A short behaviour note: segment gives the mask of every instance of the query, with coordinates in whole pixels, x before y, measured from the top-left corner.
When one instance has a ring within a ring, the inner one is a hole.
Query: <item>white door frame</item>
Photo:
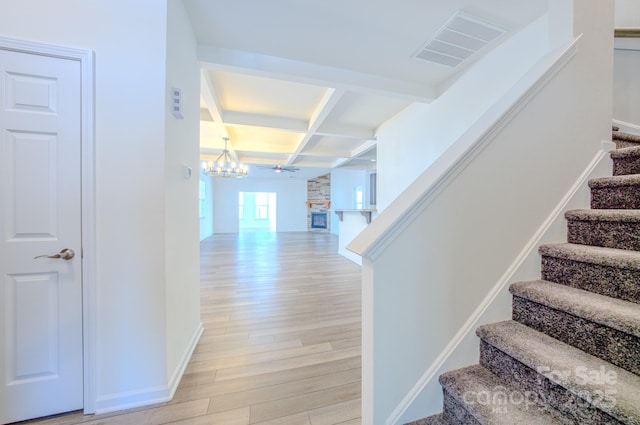
[[[94,53],[90,50],[70,48],[26,41],[0,37],[0,49],[78,61],[81,68],[81,156],[82,248],[81,258],[82,270],[83,316],[83,373],[84,414],[95,413],[96,391],[96,367],[95,356],[96,350],[95,331],[96,321],[95,316],[96,312],[95,243],[95,180],[94,87]]]

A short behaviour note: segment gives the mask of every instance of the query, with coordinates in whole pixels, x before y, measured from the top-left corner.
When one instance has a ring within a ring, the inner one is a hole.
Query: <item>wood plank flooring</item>
[[[255,233],[215,235],[201,243],[201,307],[204,332],[173,400],[169,403],[98,416],[86,416],[76,413],[26,423],[44,425],[159,425],[164,424],[187,425],[360,425],[361,359],[361,330],[360,267],[337,254],[337,239],[335,235],[320,233]]]

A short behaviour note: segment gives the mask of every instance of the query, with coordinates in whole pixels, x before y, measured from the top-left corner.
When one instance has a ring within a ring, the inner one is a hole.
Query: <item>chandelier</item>
[[[232,159],[227,148],[229,138],[222,138],[225,142],[225,148],[218,158],[214,161],[207,161],[203,162],[203,171],[206,175],[214,177],[233,178],[240,178],[248,176],[248,169],[247,165],[237,164]]]

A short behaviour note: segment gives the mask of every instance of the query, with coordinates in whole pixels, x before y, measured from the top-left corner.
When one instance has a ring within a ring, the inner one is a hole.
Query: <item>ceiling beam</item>
[[[345,93],[345,90],[339,89],[327,88],[322,98],[316,107],[313,114],[310,118],[307,131],[299,142],[295,150],[288,160],[286,165],[292,165],[297,157],[308,143],[313,136],[315,132],[324,122],[328,116]]]
[[[436,87],[383,77],[381,76],[283,58],[256,53],[216,47],[209,45],[198,45],[198,57],[203,67],[247,75],[259,76],[324,86],[334,87],[366,94],[370,94],[403,99],[414,102],[429,103],[436,99],[438,94]]]
[[[308,122],[304,120],[270,115],[226,110],[222,112],[224,119],[225,126],[252,126],[263,127],[290,132],[305,133],[310,131],[310,127]],[[319,127],[314,131],[314,135],[342,138],[355,139],[361,139],[365,140],[374,138],[374,130],[368,128],[355,126],[330,124],[325,123],[315,127]]]
[[[224,122],[222,116],[222,109],[214,88],[206,69],[201,69],[201,94],[206,108],[209,112],[214,121],[218,126],[221,134],[223,138],[229,138],[229,135],[224,125]],[[233,144],[229,143],[227,147],[232,160],[238,163],[240,162],[236,153],[233,148]]]

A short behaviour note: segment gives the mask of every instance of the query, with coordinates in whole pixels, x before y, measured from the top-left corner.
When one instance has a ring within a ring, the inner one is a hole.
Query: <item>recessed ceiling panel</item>
[[[324,93],[325,89],[321,87],[275,79],[216,71],[210,71],[211,79],[214,84],[217,97],[223,110],[238,111],[276,116],[284,116],[299,119],[308,120],[315,110]]]
[[[241,162],[248,164],[285,164],[288,159],[289,155],[281,153],[262,152],[246,151],[236,151]]]
[[[229,136],[234,149],[241,151],[273,152],[288,153],[293,153],[302,137],[302,134],[260,127],[244,126],[233,126],[228,128]]]
[[[352,151],[362,144],[362,141],[358,139],[351,139],[335,137],[319,136],[314,136],[305,146],[301,154],[305,154],[324,155],[340,157],[346,157],[350,156]]]
[[[208,121],[200,121],[200,148],[213,148],[222,150],[224,148],[224,144],[223,137],[220,130],[220,126],[214,122]]]
[[[322,167],[331,167],[333,163],[337,160],[342,159],[341,157],[330,156],[310,155],[300,155],[296,158],[295,165],[299,166]]]

